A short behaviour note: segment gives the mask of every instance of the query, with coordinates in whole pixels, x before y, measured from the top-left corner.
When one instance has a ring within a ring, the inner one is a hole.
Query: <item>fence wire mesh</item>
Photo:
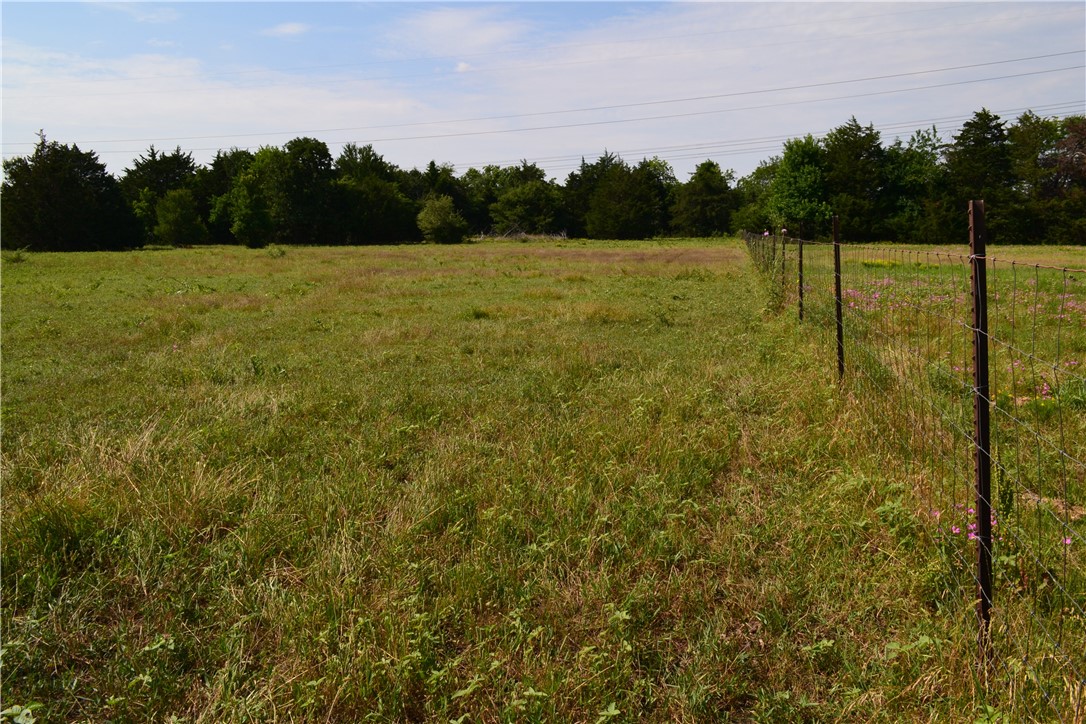
[[[993,581],[990,660],[981,651],[974,673],[989,702],[1012,720],[1082,722],[1086,716],[1086,270],[1027,264],[988,255],[983,261],[987,270],[989,395],[981,400],[991,415],[991,508]],[[845,368],[842,388],[866,410],[881,447],[899,467],[940,560],[934,562],[940,594],[962,620],[962,631],[977,630],[972,605],[977,597],[978,544],[974,476],[975,443],[971,261],[969,254],[840,244],[841,306]],[[806,327],[823,332],[830,347],[836,335],[834,244],[748,234],[745,238],[752,260],[768,282],[771,301],[783,310],[797,309]]]

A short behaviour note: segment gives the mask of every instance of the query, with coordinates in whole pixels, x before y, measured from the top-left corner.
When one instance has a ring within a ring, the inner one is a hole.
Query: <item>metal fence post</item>
[[[976,536],[978,554],[977,577],[978,595],[977,602],[979,655],[982,681],[986,683],[993,656],[991,640],[992,578],[991,482],[988,336],[985,242],[986,238],[984,201],[973,200],[969,204],[971,291],[973,311],[974,435]]]
[[[797,260],[798,270],[798,316],[800,321],[803,321],[804,310],[803,307],[804,298],[803,281],[803,241],[801,237],[797,242],[798,246],[798,256]]]
[[[838,380],[843,380],[844,372],[844,342],[842,292],[841,268],[839,234],[839,221],[838,216],[834,215],[832,219],[834,257],[834,269],[836,312]]]
[[[786,288],[787,284],[786,277],[786,237],[782,236],[781,243],[781,273],[782,295],[786,294]]]

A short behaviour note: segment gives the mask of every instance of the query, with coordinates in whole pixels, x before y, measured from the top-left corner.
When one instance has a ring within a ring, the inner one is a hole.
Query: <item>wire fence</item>
[[[976,254],[802,241],[785,237],[744,235],[752,260],[765,278],[774,304],[796,311],[805,326],[825,334],[828,349],[835,346],[841,385],[864,410],[881,450],[898,461],[919,514],[916,525],[930,536],[938,555],[932,576],[935,604],[962,617],[962,630],[977,631],[978,651],[974,676],[985,702],[1010,720],[1083,722],[1086,715],[1086,270],[1022,263],[985,254],[982,245]]]

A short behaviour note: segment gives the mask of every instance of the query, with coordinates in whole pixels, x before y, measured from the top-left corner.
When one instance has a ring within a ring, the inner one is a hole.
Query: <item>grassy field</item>
[[[836,388],[831,350],[771,305],[740,244],[699,240],[661,243],[491,243],[453,247],[201,249],[104,254],[25,254],[4,258],[2,283],[2,707],[29,706],[45,721],[683,721],[730,720],[972,721],[991,713],[974,689],[970,591],[949,590],[936,545],[913,520],[911,494],[870,434],[878,425]]]

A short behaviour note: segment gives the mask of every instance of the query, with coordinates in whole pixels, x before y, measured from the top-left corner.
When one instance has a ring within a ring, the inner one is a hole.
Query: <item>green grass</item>
[[[995,579],[993,700],[1001,714],[1016,720],[1043,720],[1054,715],[1076,721],[1086,712],[1084,603],[1086,599],[1086,466],[1086,409],[1082,401],[1086,355],[1086,281],[1081,250],[1004,248],[987,268],[993,476],[992,494]],[[874,423],[866,433],[900,469],[928,536],[936,542],[943,570],[937,572],[937,590],[968,586],[977,551],[969,538],[973,522],[973,403],[970,268],[963,251],[844,245],[841,250],[842,305],[845,348],[845,390]],[[805,317],[809,329],[830,350],[835,344],[833,253],[828,245],[805,246]],[[790,249],[786,270],[781,269],[779,250],[756,239],[752,254],[781,312],[796,315],[796,246]]]
[[[974,721],[989,701],[975,693],[970,585],[942,564],[935,542],[921,534],[912,494],[866,432],[878,425],[835,388],[824,345],[772,306],[740,245],[693,240],[662,243],[491,243],[458,247],[202,249],[106,254],[24,254],[3,264],[2,707],[33,705],[42,720],[624,721],[725,720]]]

